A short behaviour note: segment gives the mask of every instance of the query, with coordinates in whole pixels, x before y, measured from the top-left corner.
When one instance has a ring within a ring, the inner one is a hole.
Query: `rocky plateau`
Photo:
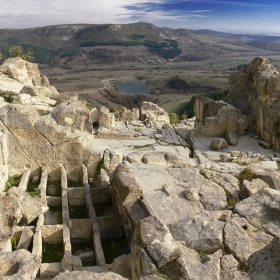
[[[278,170],[280,143],[279,131],[280,73],[267,59],[258,57],[231,78],[229,95],[226,101],[215,101],[201,96],[196,98],[195,107],[196,117],[171,125],[167,112],[153,103],[143,102],[140,109],[125,109],[111,114],[107,107],[88,109],[85,102],[79,100],[77,95],[66,96],[58,93],[46,76],[41,76],[37,65],[18,58],[7,59],[0,67],[0,280],[56,279],[127,279],[154,280],[165,279],[210,280],[243,280],[280,279],[280,174]]]

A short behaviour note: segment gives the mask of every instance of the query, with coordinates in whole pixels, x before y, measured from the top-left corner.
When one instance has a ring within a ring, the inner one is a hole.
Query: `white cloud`
[[[182,17],[179,15],[180,11],[170,11],[152,10],[149,4],[158,4],[172,2],[172,0],[97,0],[64,0],[60,1],[52,0],[27,0],[23,1],[17,0],[12,0],[7,3],[7,0],[0,0],[6,2],[1,5],[0,14],[0,28],[24,28],[66,23],[94,23],[98,24],[109,23],[125,23],[134,22],[135,20],[153,22],[166,20],[181,21]],[[199,10],[197,11],[190,11],[190,13],[202,13],[208,11]],[[191,16],[185,15],[186,20]]]

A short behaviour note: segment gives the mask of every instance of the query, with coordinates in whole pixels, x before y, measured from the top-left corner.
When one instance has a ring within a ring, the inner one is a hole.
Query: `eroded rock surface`
[[[41,261],[40,258],[29,253],[27,250],[22,249],[14,252],[0,252],[0,278],[4,279],[15,280],[31,280],[35,279],[37,272],[39,269]]]

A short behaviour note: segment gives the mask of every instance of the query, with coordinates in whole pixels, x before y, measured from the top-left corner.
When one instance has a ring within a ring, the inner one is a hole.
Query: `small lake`
[[[126,93],[127,94],[133,95],[144,94],[150,94],[150,93],[146,91],[146,86],[144,82],[140,81],[129,81],[127,82],[114,82],[118,89]]]

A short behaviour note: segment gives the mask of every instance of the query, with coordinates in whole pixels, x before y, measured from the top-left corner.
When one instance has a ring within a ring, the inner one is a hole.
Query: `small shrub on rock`
[[[169,117],[170,121],[171,124],[175,124],[179,122],[179,116],[175,113],[169,113]]]

